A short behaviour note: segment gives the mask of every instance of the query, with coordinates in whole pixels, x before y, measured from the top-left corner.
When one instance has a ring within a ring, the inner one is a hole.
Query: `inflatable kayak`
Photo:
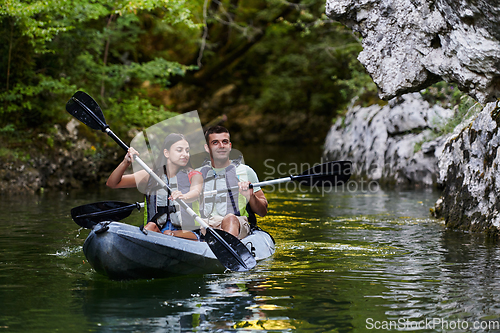
[[[121,279],[156,278],[178,275],[216,273],[224,272],[225,268],[216,257],[206,242],[189,240],[153,232],[143,233],[138,227],[118,222],[100,222],[94,226],[84,243],[83,250],[88,261],[97,272],[105,275],[112,279]],[[258,228],[241,241],[254,256],[257,261],[265,259],[273,255],[275,248],[274,239],[266,232]]]

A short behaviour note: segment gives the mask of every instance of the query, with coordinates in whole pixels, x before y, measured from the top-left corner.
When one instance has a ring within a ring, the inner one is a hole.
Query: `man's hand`
[[[238,182],[239,187],[239,191],[246,199],[252,210],[257,214],[262,217],[267,214],[267,208],[268,204],[264,194],[262,190],[260,190],[254,193],[253,188],[250,188],[250,181]]]
[[[239,192],[246,198],[247,202],[249,202],[253,194],[253,188],[249,188],[251,183],[247,181],[243,181],[238,183],[239,187]]]

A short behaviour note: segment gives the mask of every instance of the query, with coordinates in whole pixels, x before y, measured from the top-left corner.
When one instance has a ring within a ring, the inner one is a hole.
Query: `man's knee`
[[[237,216],[233,214],[229,214],[225,216],[222,221],[222,224],[232,224],[239,223],[238,220]]]
[[[240,225],[239,221],[237,216],[233,214],[227,214],[222,221],[221,227],[222,229],[227,231],[234,228],[239,231]]]

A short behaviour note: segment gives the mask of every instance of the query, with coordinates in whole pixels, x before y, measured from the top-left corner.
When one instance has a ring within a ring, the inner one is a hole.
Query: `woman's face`
[[[189,161],[190,155],[189,150],[190,150],[188,142],[185,140],[181,140],[173,144],[172,144],[169,150],[165,149],[163,154],[168,158],[169,162],[180,167],[186,166]]]

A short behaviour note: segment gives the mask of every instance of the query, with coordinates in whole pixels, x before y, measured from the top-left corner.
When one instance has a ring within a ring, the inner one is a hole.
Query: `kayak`
[[[159,278],[177,275],[217,273],[225,272],[225,268],[219,261],[206,242],[189,240],[154,232],[145,233],[135,226],[118,222],[101,222],[96,224],[84,242],[83,251],[88,261],[97,272],[105,275],[112,279],[122,280],[126,279]],[[275,243],[273,239],[267,232],[258,228],[241,241],[258,261],[271,257],[275,251]]]

